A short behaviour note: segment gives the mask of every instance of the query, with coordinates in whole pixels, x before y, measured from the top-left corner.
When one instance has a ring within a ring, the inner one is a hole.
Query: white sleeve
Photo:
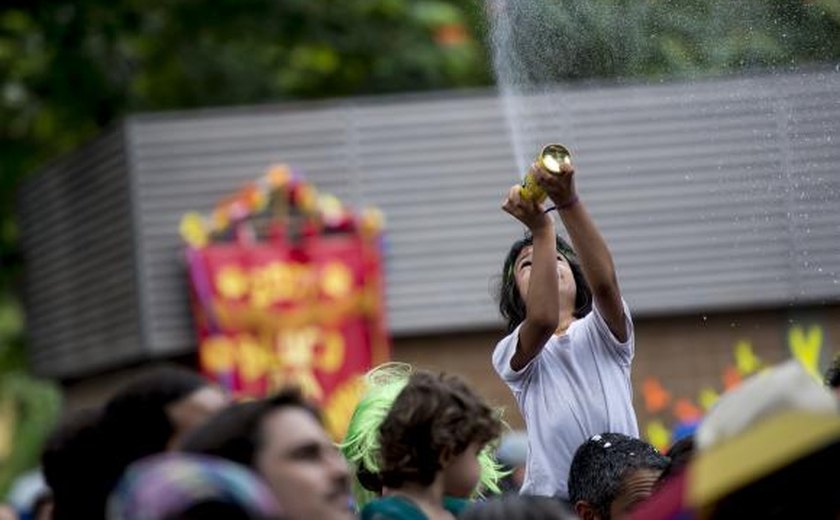
[[[496,346],[493,352],[492,359],[493,366],[495,370],[499,375],[511,388],[515,392],[521,391],[527,383],[534,368],[535,364],[539,358],[539,354],[531,360],[519,371],[513,370],[511,366],[511,360],[515,353],[518,345],[520,325],[513,332],[501,340]]]
[[[603,317],[597,305],[593,305],[593,310],[590,316],[587,316],[591,322],[590,328],[593,329],[598,340],[596,344],[605,346],[610,353],[615,357],[617,361],[624,365],[630,365],[634,356],[634,328],[632,318],[627,303],[622,298],[622,304],[624,312],[625,324],[628,334],[628,339],[624,342],[620,342],[613,334]]]

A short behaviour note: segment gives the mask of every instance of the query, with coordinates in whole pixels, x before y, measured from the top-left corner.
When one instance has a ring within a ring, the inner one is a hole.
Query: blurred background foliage
[[[23,178],[47,161],[75,147],[130,112],[483,86],[493,83],[486,41],[488,30],[481,0],[156,0],[77,0],[71,1],[5,0],[0,8],[0,378],[0,398],[14,395],[16,423],[48,424],[59,407],[56,387],[25,376],[24,319],[18,295],[22,266],[14,217],[14,191]],[[564,52],[553,60],[553,80],[566,81],[578,79],[698,77],[751,68],[798,67],[816,62],[836,62],[840,56],[840,0],[589,0],[544,0],[533,4],[545,13],[553,32],[548,36],[564,43]],[[35,462],[34,452],[21,444],[20,455],[0,459],[0,493],[14,472]],[[23,432],[23,443],[37,446],[39,436]],[[528,38],[527,28],[518,33]]]

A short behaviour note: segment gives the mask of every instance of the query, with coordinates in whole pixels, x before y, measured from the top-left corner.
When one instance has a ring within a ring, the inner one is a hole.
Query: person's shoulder
[[[380,498],[369,502],[362,510],[360,516],[361,520],[427,520],[425,514],[410,501],[400,497],[390,496]]]
[[[470,506],[472,502],[466,499],[447,496],[445,496],[443,502],[444,509],[451,513],[457,517],[465,510]]]

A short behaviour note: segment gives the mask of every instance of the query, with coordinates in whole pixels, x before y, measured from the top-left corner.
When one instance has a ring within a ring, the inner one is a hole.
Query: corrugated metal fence
[[[194,348],[177,222],[186,210],[209,210],[216,199],[261,174],[269,163],[287,162],[301,169],[321,190],[331,192],[354,205],[377,205],[387,214],[388,310],[394,335],[494,327],[499,324],[491,293],[504,255],[521,228],[498,209],[505,191],[518,177],[499,98],[489,92],[446,94],[135,116],[109,135],[37,176],[21,193],[21,212],[29,278],[29,325],[37,370],[47,375],[68,376],[138,358],[176,354]],[[840,75],[834,70],[689,83],[569,89],[547,94],[543,101],[563,106],[562,128],[544,122],[537,127],[537,141],[563,141],[572,147],[579,173],[578,188],[612,247],[625,296],[637,316],[834,301],[840,297]]]

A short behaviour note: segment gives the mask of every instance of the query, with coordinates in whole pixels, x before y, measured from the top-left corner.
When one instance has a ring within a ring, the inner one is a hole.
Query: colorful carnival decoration
[[[388,360],[390,351],[385,322],[381,250],[383,216],[373,208],[354,214],[335,197],[321,193],[286,166],[274,166],[263,178],[220,202],[209,216],[190,212],[183,217],[179,231],[187,246],[190,288],[199,343],[199,355],[201,371],[239,397],[262,397],[285,385],[296,385],[324,408],[328,424],[336,437],[342,436],[363,387],[361,377],[374,365]]]

